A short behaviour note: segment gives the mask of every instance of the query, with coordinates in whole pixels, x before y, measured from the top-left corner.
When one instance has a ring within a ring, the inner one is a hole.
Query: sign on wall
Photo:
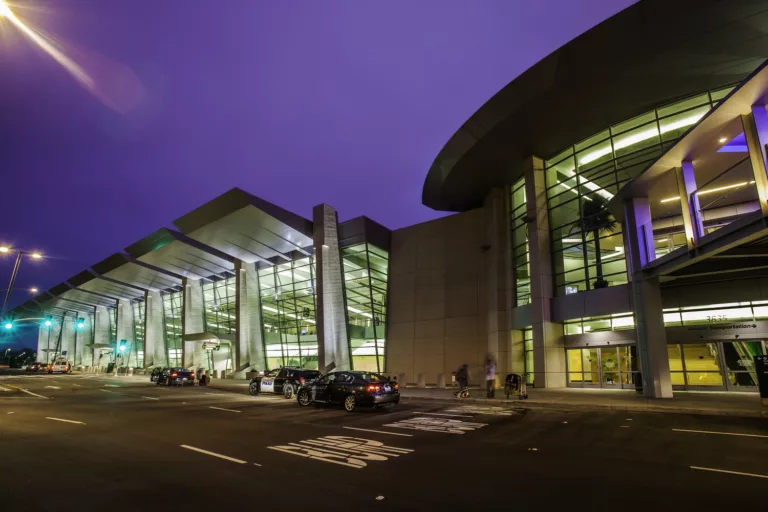
[[[708,324],[671,327],[666,327],[667,342],[671,343],[701,340],[724,340],[747,339],[757,339],[768,338],[768,321],[762,320],[758,321],[728,322],[714,321]]]

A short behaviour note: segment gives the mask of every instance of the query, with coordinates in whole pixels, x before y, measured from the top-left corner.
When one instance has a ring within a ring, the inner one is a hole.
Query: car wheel
[[[293,385],[287,383],[284,387],[284,391],[283,393],[285,398],[287,399],[291,399],[294,395],[294,390]]]
[[[257,396],[260,392],[258,383],[254,382],[249,385],[249,394],[253,396]]]
[[[304,389],[299,391],[297,400],[300,406],[309,406],[311,403],[311,398],[309,390]]]
[[[355,410],[356,406],[356,400],[354,395],[350,394],[345,397],[344,402],[344,407],[347,412],[352,412]]]

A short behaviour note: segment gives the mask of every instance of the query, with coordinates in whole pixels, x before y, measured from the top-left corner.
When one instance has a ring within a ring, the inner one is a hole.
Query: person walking
[[[462,391],[468,388],[468,381],[469,377],[468,370],[468,364],[463,364],[459,369],[456,375],[456,380],[459,386],[459,390],[454,394],[458,396]]]
[[[495,394],[496,363],[491,355],[489,354],[486,359],[485,368],[486,378],[487,398],[494,398]]]

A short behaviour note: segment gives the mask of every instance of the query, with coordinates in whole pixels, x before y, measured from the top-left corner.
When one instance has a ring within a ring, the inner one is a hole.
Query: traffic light
[[[52,324],[52,317],[50,316],[46,316],[44,320],[44,324],[46,327],[50,327]]]
[[[77,329],[83,329],[84,327],[84,319],[82,318],[78,318],[77,323],[76,325]]]
[[[7,330],[9,330],[13,329],[13,323],[9,321],[4,324],[4,328]]]
[[[120,343],[119,348],[120,352],[124,352],[126,349],[126,340],[121,340]]]

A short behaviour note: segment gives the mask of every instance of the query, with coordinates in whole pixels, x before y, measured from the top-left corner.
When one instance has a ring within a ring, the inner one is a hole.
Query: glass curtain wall
[[[133,352],[135,366],[140,368],[144,366],[145,329],[144,328],[144,301],[141,301],[132,303],[134,323],[133,327],[134,337],[134,347],[132,347],[132,354]]]
[[[318,350],[316,316],[315,277],[315,258],[311,256],[278,265],[258,269],[262,310],[262,323],[268,369],[274,369],[283,366],[298,366],[311,369],[318,369]]]
[[[107,308],[109,321],[109,342],[113,350],[112,357],[112,361],[116,361],[117,353],[117,308]]]
[[[641,173],[727,94],[733,87],[723,89],[690,97],[612,126],[572,146],[545,162],[547,191],[555,278],[556,294],[561,295],[627,283],[627,276],[622,231],[621,227],[606,209],[606,204],[628,181]]]
[[[593,332],[621,330],[634,328],[635,324],[632,312],[630,312],[602,316],[588,317],[577,319],[568,320],[564,322],[564,330],[566,335],[580,334]]]
[[[385,372],[387,296],[388,266],[388,252],[369,244],[359,244],[342,250],[347,307],[348,325],[353,369],[374,372]]]
[[[525,222],[526,212],[525,178],[518,180],[511,188],[511,220],[513,260],[515,280],[516,306],[520,306],[530,303],[531,299],[530,280],[529,246],[528,241],[527,223]]]
[[[205,330],[220,335],[234,334],[236,326],[236,281],[235,276],[228,275],[225,277],[216,277],[213,282],[208,282],[203,285],[203,296],[205,312],[204,318],[205,324]]]
[[[183,291],[178,292],[164,293],[163,298],[164,323],[168,365],[172,367],[179,367],[182,363],[182,340],[183,330],[182,321]]]

